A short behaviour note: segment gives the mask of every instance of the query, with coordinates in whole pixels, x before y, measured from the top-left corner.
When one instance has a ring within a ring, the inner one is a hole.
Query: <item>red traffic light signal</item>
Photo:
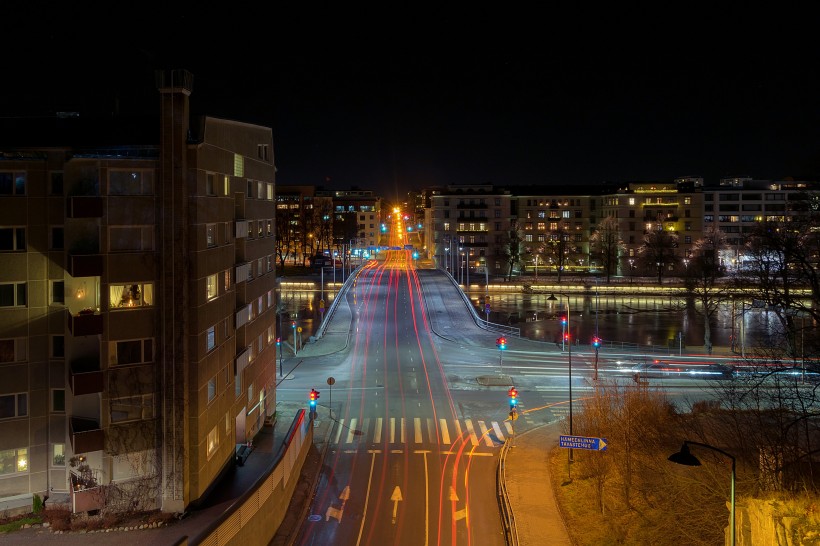
[[[515,407],[517,404],[517,400],[518,392],[516,388],[515,387],[511,387],[508,391],[509,403],[511,408]]]
[[[559,319],[562,325],[567,325],[567,315],[562,313],[562,314],[559,315]]]
[[[310,402],[311,409],[315,409],[320,393],[320,392],[312,388],[309,394],[309,404]]]
[[[505,350],[506,348],[507,342],[506,338],[502,336],[496,340],[497,347],[501,350]]]
[[[598,336],[594,337],[592,341],[592,345],[596,348],[599,348],[601,344],[601,340],[597,337]]]
[[[276,340],[276,345],[277,347],[281,346],[281,337],[277,337]]]
[[[296,321],[292,321],[292,328],[296,328]]]

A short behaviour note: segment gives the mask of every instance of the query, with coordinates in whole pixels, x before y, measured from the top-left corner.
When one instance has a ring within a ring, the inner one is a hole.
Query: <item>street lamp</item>
[[[630,266],[630,285],[631,285],[633,281],[634,271],[634,259],[630,258],[628,261]]]
[[[736,460],[734,456],[716,447],[703,443],[685,440],[680,451],[669,456],[668,460],[675,463],[687,466],[701,466],[700,460],[690,453],[689,445],[693,445],[703,447],[717,452],[731,459],[731,472],[730,507],[731,514],[730,517],[731,522],[730,537],[731,546],[735,546],[736,542],[735,529],[735,491],[736,469]]]
[[[571,437],[573,434],[573,411],[572,388],[572,361],[571,357],[572,353],[571,349],[572,345],[572,339],[570,325],[570,311],[569,296],[565,294],[559,294],[560,297],[564,297],[567,299],[566,304],[566,331],[569,332],[568,355],[568,376],[569,408],[569,432]],[[571,480],[571,465],[573,461],[573,452],[571,447],[568,453],[568,475]],[[548,301],[558,301],[554,293],[547,298]]]

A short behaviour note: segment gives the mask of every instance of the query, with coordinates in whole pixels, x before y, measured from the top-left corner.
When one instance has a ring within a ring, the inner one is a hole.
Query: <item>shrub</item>
[[[71,527],[71,513],[68,509],[62,508],[51,508],[45,510],[43,513],[43,519],[48,522],[53,530],[58,531],[68,531]]]
[[[41,497],[36,493],[33,497],[33,502],[32,509],[33,513],[37,514],[43,511],[44,507],[44,502]]]

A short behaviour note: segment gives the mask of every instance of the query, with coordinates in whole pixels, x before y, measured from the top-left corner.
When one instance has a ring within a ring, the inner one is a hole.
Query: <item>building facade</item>
[[[251,439],[275,408],[274,231],[275,203],[272,131],[268,128],[213,118],[191,118],[188,109],[193,77],[183,70],[158,73],[160,112],[154,143],[78,147],[68,140],[62,147],[8,147],[0,158],[0,234],[11,234],[13,244],[0,247],[6,267],[0,269],[0,368],[3,378],[0,395],[0,498],[67,491],[77,511],[99,508],[101,503],[126,503],[178,513],[204,496],[218,475],[232,465],[237,444]]]

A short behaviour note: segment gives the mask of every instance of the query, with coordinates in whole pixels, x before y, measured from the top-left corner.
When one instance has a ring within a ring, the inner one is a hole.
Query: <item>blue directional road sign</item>
[[[559,446],[563,448],[592,450],[595,451],[605,451],[607,446],[607,440],[603,438],[588,437],[578,436],[560,435],[559,440]]]

